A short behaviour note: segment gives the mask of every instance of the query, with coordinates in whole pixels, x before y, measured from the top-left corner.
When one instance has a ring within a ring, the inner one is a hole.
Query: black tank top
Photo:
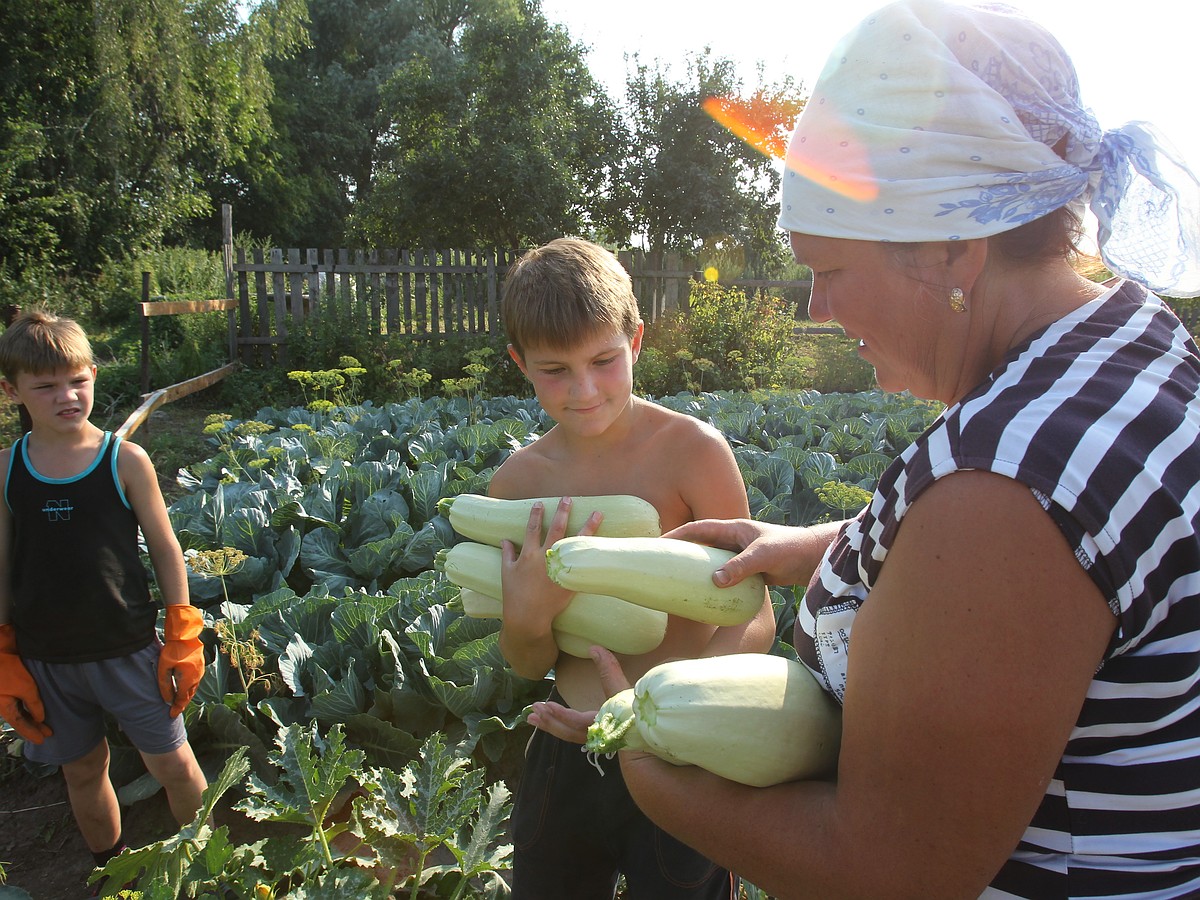
[[[12,616],[21,656],[49,662],[82,662],[127,655],[143,648],[154,639],[158,605],[150,599],[148,574],[138,547],[138,522],[117,477],[117,455],[121,439],[106,431],[98,456],[84,472],[67,479],[51,479],[37,473],[28,459],[26,434],[12,448],[5,486],[5,499],[12,518],[11,572]]]

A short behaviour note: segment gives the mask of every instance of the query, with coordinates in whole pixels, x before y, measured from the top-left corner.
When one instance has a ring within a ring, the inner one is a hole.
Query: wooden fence
[[[227,298],[237,304],[237,333],[234,341],[239,362],[255,365],[288,365],[288,335],[300,321],[325,318],[338,327],[356,328],[375,335],[402,335],[414,339],[439,339],[465,334],[497,333],[503,329],[498,308],[504,274],[521,250],[426,250],[271,249],[234,247],[231,208],[223,207],[223,249]],[[631,276],[644,321],[650,323],[670,310],[686,308],[691,281],[699,277],[693,261],[677,254],[653,255],[641,250],[624,250],[617,255]],[[732,282],[748,289],[771,286],[804,286],[805,282]]]

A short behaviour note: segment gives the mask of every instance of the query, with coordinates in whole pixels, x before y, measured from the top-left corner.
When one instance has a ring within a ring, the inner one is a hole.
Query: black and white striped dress
[[[844,695],[848,640],[856,612],[876,581],[904,514],[925,488],[944,475],[963,469],[989,470],[1026,483],[1063,530],[1078,559],[1102,591],[1118,620],[1117,632],[1092,685],[1052,783],[1017,850],[983,896],[990,898],[1200,898],[1200,395],[1200,353],[1178,320],[1154,296],[1126,282],[1037,334],[1012,352],[983,385],[952,407],[886,471],[871,504],[833,543],[803,605],[796,628],[797,651],[840,699]]]

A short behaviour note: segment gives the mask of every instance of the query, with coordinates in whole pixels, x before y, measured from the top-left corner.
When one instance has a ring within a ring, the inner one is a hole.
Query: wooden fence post
[[[141,319],[141,358],[140,362],[141,374],[141,394],[149,393],[150,387],[149,356],[150,330],[149,318],[142,312]],[[150,300],[150,279],[151,273],[147,271],[142,271],[142,302],[147,304]]]
[[[235,299],[234,288],[232,213],[231,204],[222,204],[222,259],[225,281],[225,298],[229,300]],[[227,312],[227,331],[228,351],[227,358],[232,362],[238,358],[237,337],[237,310],[231,308]]]

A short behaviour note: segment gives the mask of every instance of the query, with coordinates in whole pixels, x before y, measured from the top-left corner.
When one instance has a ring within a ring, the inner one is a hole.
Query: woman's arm
[[[778,897],[951,899],[978,896],[1013,850],[1044,795],[1116,623],[1100,593],[1077,562],[1054,523],[1022,484],[980,471],[946,476],[922,494],[905,518],[876,585],[853,626],[837,783],[798,782],[761,790],[737,785],[692,768],[678,768],[642,755],[623,754],[622,767],[634,798],[654,821],[696,849]]]

